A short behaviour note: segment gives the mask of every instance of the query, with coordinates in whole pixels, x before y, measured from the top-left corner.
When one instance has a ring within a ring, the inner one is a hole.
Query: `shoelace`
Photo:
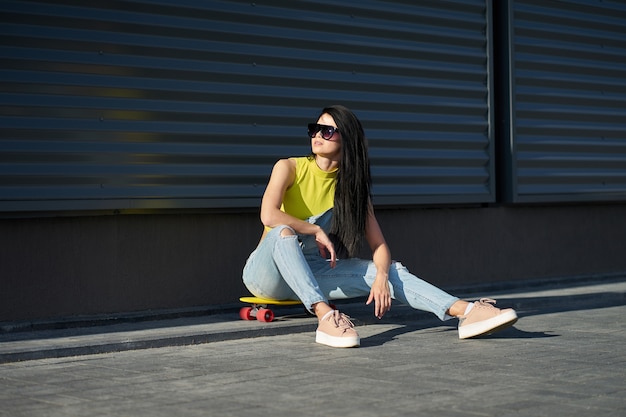
[[[496,300],[488,298],[481,298],[477,304],[480,306],[491,308],[492,306],[493,308],[496,303]]]
[[[333,319],[336,326],[336,327],[340,328],[344,330],[350,329],[354,327],[354,324],[351,322],[350,317],[345,314],[341,313],[337,310],[333,313]]]
[[[482,298],[478,300],[480,301],[475,302],[473,307],[469,314],[473,311],[478,308],[479,310],[480,308],[487,309],[495,309],[496,300],[488,298]],[[467,317],[465,316],[460,316],[458,317],[459,321],[459,327],[465,321]]]

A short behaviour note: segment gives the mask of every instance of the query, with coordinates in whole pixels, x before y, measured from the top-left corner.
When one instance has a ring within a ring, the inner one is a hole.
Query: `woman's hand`
[[[366,303],[368,306],[374,301],[374,313],[377,318],[381,319],[391,308],[392,301],[388,281],[387,275],[379,272],[372,286],[369,297]]]
[[[330,239],[321,227],[315,234],[316,243],[319,249],[321,256],[329,260],[331,268],[334,268],[336,265],[336,255],[335,251],[334,246]]]

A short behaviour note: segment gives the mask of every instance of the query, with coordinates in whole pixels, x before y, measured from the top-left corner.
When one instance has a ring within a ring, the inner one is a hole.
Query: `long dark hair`
[[[344,106],[334,105],[323,109],[320,115],[329,114],[334,120],[341,135],[341,158],[337,178],[333,212],[330,235],[334,242],[339,256],[355,256],[360,248],[361,241],[364,236],[371,198],[371,177],[367,143],[362,125],[354,113]]]

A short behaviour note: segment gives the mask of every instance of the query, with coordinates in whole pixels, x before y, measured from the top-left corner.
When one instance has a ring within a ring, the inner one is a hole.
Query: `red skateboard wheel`
[[[269,322],[273,321],[274,317],[274,313],[270,310],[265,308],[261,308],[257,310],[256,316],[257,320],[263,322]]]
[[[242,309],[241,307],[239,314],[241,319],[244,320],[254,320],[255,318],[251,313],[252,311],[252,307],[243,307]]]

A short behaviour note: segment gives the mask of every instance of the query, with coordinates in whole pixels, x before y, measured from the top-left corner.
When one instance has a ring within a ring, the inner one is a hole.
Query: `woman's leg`
[[[338,260],[336,268],[330,268],[329,263],[320,257],[313,237],[305,236],[303,240],[304,255],[322,292],[327,299],[341,299],[368,296],[376,275],[376,269],[373,261],[354,258]],[[389,271],[390,290],[393,298],[417,309],[432,312],[441,319],[450,318],[446,314],[452,306],[459,307],[460,300],[412,274],[400,262],[393,262]],[[328,233],[332,217],[332,208],[318,216],[312,217],[308,221],[319,225]]]
[[[517,322],[517,313],[512,309],[499,309],[494,306],[496,300],[484,299],[471,304],[447,293],[412,274],[400,262],[393,262],[389,272],[389,282],[391,294],[393,298],[414,308],[431,312],[442,320],[454,317],[459,318],[459,338],[464,339],[493,333],[508,327]],[[376,271],[373,262],[355,259],[343,260],[334,270],[324,266],[321,262],[310,262],[315,275],[322,291],[329,299],[350,298],[368,295],[376,275]]]
[[[334,347],[352,347],[360,345],[360,339],[348,317],[333,309],[329,306],[314,277],[303,254],[297,235],[290,227],[280,226],[269,232],[259,246],[250,256],[244,268],[243,278],[245,284],[250,291],[257,296],[279,299],[300,299],[306,308],[318,317],[319,323],[316,333],[316,342]]]
[[[269,232],[257,248],[250,256],[244,268],[243,275],[244,284],[255,296],[274,299],[298,299],[302,301],[306,308],[313,312],[313,305],[327,301],[320,289],[304,257],[298,241],[298,236],[288,226],[278,226]]]
[[[321,290],[328,299],[340,299],[360,297],[369,295],[370,290],[376,276],[376,268],[372,261],[368,260],[354,259],[339,260],[335,268],[331,269],[326,262],[309,259],[309,263]],[[432,312],[442,320],[449,318],[446,313],[459,299],[412,274],[400,262],[393,262],[389,271],[389,281],[391,294],[393,298],[416,309]]]
[[[460,302],[459,298],[452,295],[410,273],[406,267],[399,262],[393,262],[389,274],[389,278],[395,298],[401,302],[409,305],[414,308],[434,313],[439,319],[444,320],[451,318],[448,312],[452,306]]]

